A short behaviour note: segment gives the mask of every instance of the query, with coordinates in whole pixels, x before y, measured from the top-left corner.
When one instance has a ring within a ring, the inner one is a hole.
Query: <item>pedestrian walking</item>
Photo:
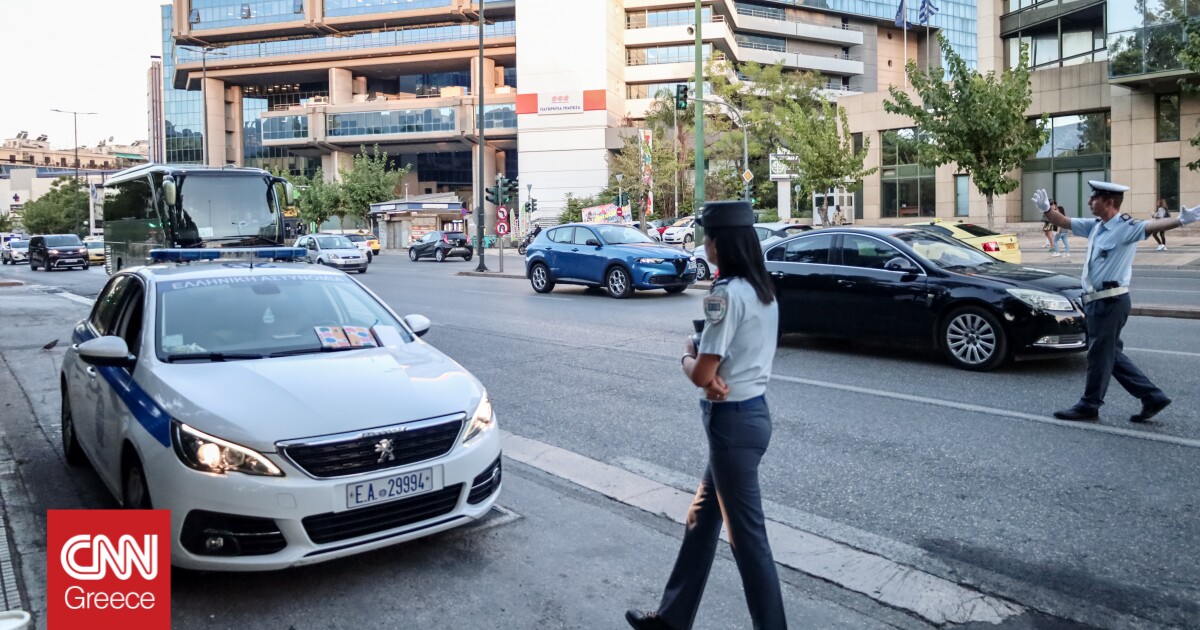
[[[1071,256],[1069,243],[1070,229],[1055,226],[1054,247],[1054,252],[1052,256],[1057,257],[1065,254],[1066,258]],[[1066,209],[1052,201],[1051,205],[1054,210],[1066,216]],[[1061,243],[1063,252],[1059,252],[1059,244]]]
[[[1165,199],[1160,198],[1154,214],[1152,216],[1153,219],[1164,219],[1170,217],[1170,213]],[[1167,251],[1165,233],[1160,232],[1152,235],[1158,244],[1156,251]]]
[[[1042,223],[1041,227],[1043,235],[1046,241],[1045,248],[1049,249],[1053,249],[1054,243],[1052,234],[1053,226],[1043,215]],[[1055,202],[1051,201],[1052,205]]]
[[[1131,422],[1147,422],[1170,404],[1172,400],[1148,379],[1123,352],[1123,344],[1120,336],[1131,309],[1129,286],[1137,242],[1144,240],[1149,236],[1195,222],[1200,216],[1200,206],[1182,210],[1177,219],[1166,218],[1147,221],[1133,220],[1129,214],[1118,214],[1128,187],[1108,182],[1090,180],[1092,191],[1088,204],[1094,218],[1069,218],[1057,212],[1050,212],[1049,198],[1045,190],[1037,190],[1032,201],[1043,213],[1044,219],[1089,240],[1082,271],[1083,301],[1088,335],[1087,372],[1084,394],[1074,406],[1053,412],[1054,417],[1065,420],[1092,421],[1098,419],[1099,408],[1103,405],[1109,382],[1113,378],[1142,403],[1142,410],[1129,418]]]
[[[688,514],[683,541],[659,606],[654,612],[627,610],[626,619],[632,627],[644,630],[691,629],[717,549],[722,524],[727,530],[754,628],[772,630],[787,628],[780,584],[767,536],[757,469],[768,446],[772,430],[771,416],[764,396],[776,348],[778,308],[756,236],[751,205],[744,201],[707,202],[697,222],[704,227],[708,261],[721,269],[721,279],[714,284],[704,302],[703,328],[698,343],[690,337],[685,345],[687,353],[681,358],[683,373],[704,392],[700,405],[709,447],[709,461]]]

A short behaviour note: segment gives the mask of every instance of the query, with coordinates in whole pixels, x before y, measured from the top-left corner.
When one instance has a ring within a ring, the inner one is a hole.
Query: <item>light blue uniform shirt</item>
[[[775,353],[778,330],[778,300],[764,305],[758,298],[753,286],[742,277],[716,281],[704,302],[706,322],[697,353],[718,355],[722,358],[717,373],[730,388],[726,400],[730,402],[743,401],[764,394],[770,377]]]
[[[1145,221],[1131,219],[1123,215],[1118,215],[1103,223],[1097,218],[1071,218],[1071,233],[1088,239],[1087,255],[1083,269],[1082,284],[1086,293],[1102,290],[1105,282],[1115,281],[1122,287],[1129,287],[1132,267],[1138,241],[1146,240]]]

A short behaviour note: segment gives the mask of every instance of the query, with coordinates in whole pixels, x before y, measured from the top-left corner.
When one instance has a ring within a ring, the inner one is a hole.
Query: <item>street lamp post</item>
[[[50,110],[54,112],[72,114],[74,121],[74,156],[75,178],[78,183],[79,179],[79,166],[80,166],[78,154],[78,125],[77,123],[78,115],[96,115],[96,112],[81,112],[68,110],[52,109]]]
[[[485,62],[484,55],[485,17],[485,0],[479,0],[479,45],[478,74],[476,84],[478,111],[476,120],[478,157],[478,173],[476,179],[476,192],[478,201],[477,230],[478,257],[477,272],[486,272],[484,240],[486,219],[484,215],[485,197],[485,158],[484,89]]]
[[[742,128],[743,136],[743,174],[749,171],[748,162],[748,128],[744,120],[742,112],[739,108],[727,102],[698,98],[692,100],[699,102],[713,104],[726,107],[728,111],[736,117],[735,122]],[[743,176],[744,185],[743,188],[743,198],[747,201],[751,200],[750,191],[750,181]]]
[[[202,127],[202,160],[204,165],[209,165],[208,147],[209,139],[207,107],[207,85],[206,58],[209,53],[219,56],[223,56],[226,54],[221,52],[216,52],[216,47],[208,46],[199,49],[192,47],[181,46],[180,48],[194,52],[200,52],[202,59],[202,114],[203,118]]]

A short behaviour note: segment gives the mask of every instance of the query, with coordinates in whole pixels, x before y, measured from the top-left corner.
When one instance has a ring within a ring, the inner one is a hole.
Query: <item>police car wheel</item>
[[[710,277],[710,270],[708,265],[704,260],[697,259],[697,273],[696,280],[708,280]]]
[[[606,287],[610,296],[617,299],[622,299],[628,297],[632,292],[632,287],[629,274],[623,267],[618,266],[614,266],[606,273]]]
[[[78,441],[68,395],[64,387],[62,391],[61,418],[62,446],[66,462],[73,466],[79,466],[86,463],[86,457]]]
[[[537,263],[531,268],[530,273],[531,284],[534,290],[539,293],[550,293],[554,287],[554,283],[551,279],[547,267],[541,263]]]
[[[947,358],[955,367],[975,371],[985,371],[995,369],[1007,358],[1007,341],[1005,331],[997,318],[989,312],[979,307],[969,306],[954,311],[945,317],[942,323],[940,338],[942,348]]]
[[[140,462],[135,459],[128,466],[125,472],[123,487],[123,504],[126,509],[152,509],[152,504],[150,494],[146,482],[144,470]]]

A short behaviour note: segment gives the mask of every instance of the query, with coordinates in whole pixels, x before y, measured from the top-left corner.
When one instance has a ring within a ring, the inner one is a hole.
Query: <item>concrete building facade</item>
[[[1183,41],[1183,27],[1167,14],[1162,3],[1145,3],[1134,0],[990,0],[978,3],[978,67],[981,72],[998,72],[1017,64],[1021,44],[1027,45],[1033,70],[1031,78],[1032,102],[1026,113],[1031,119],[1048,115],[1050,138],[1014,175],[1022,182],[1018,190],[995,199],[996,225],[1040,221],[1040,213],[1029,200],[1035,190],[1043,187],[1074,216],[1090,216],[1086,205],[1089,179],[1109,180],[1131,186],[1123,210],[1139,218],[1148,218],[1161,198],[1176,212],[1183,200],[1200,198],[1200,176],[1185,165],[1200,159],[1200,152],[1187,142],[1200,122],[1200,98],[1180,92],[1178,78],[1189,75],[1177,56]],[[912,121],[883,112],[887,91],[841,96],[837,103],[847,111],[852,130],[871,140],[866,164],[880,166],[880,172],[862,183],[863,218],[872,222],[903,223],[915,217],[945,217],[983,223],[987,205],[966,176],[953,165],[926,170],[889,151],[889,137],[911,132]]]

